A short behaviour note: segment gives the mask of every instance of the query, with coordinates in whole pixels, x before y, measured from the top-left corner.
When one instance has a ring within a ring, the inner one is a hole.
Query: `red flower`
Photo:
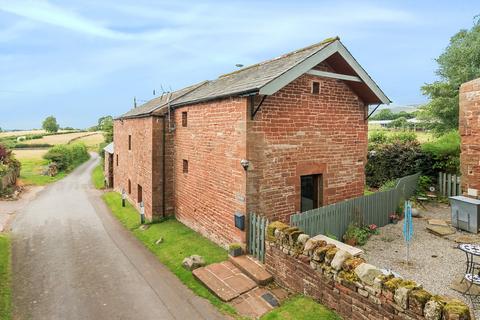
[[[374,224],[370,224],[372,225],[369,225],[369,229],[372,230],[372,231],[377,229],[378,227],[378,226]]]

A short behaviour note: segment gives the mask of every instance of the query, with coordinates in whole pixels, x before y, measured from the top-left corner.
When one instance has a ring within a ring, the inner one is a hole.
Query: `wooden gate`
[[[441,173],[439,173],[438,180],[439,188],[439,192],[443,197],[457,196],[462,194],[461,185],[461,177],[453,174]]]
[[[265,237],[266,229],[268,225],[268,221],[265,217],[251,213],[248,216],[249,220],[248,227],[248,253],[253,256],[259,261],[264,262],[265,248]]]

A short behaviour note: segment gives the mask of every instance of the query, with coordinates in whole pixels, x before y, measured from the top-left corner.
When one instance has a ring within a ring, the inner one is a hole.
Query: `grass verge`
[[[49,184],[57,181],[61,179],[67,175],[67,173],[63,171],[52,177],[43,175],[42,173],[43,169],[48,163],[48,161],[44,159],[20,159],[21,165],[20,178],[24,185],[29,185],[40,185],[38,186]]]
[[[11,319],[11,279],[10,281],[11,273],[11,257],[10,240],[8,236],[4,234],[0,233],[0,320],[7,320]]]
[[[279,307],[271,311],[260,318],[262,320],[300,320],[322,319],[323,320],[341,320],[341,317],[329,309],[310,298],[300,295],[287,300]]]
[[[100,164],[96,166],[92,172],[92,181],[96,189],[103,189],[104,187],[104,178],[103,165],[101,162]]]
[[[209,300],[213,305],[223,312],[232,315],[236,315],[235,309],[231,306],[223,302],[193,277],[191,272],[183,268],[181,264],[184,258],[193,254],[198,254],[204,257],[207,264],[219,262],[223,261],[227,259],[227,252],[209,240],[174,219],[169,219],[159,223],[151,224],[149,228],[143,231],[139,229],[140,224],[138,211],[131,205],[127,203],[125,208],[121,206],[121,195],[115,192],[108,192],[103,195],[102,198],[120,222],[128,229],[171,271],[188,287],[197,295]],[[163,242],[157,246],[155,243],[159,238],[163,238]]]

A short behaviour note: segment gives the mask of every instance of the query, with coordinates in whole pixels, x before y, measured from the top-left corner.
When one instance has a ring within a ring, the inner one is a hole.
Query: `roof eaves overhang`
[[[250,90],[238,92],[234,92],[226,94],[209,97],[200,98],[200,99],[191,100],[179,103],[174,103],[176,102],[170,103],[173,108],[181,107],[187,105],[191,105],[209,101],[220,99],[224,99],[230,97],[245,96],[258,93],[259,89],[250,89]]]
[[[358,76],[373,93],[378,99],[377,103],[386,104],[390,104],[390,100],[355,59],[351,54],[339,40],[334,41],[308,57],[269,82],[259,89],[259,95],[271,95],[278,91],[328,58],[338,52],[342,57],[351,67]]]
[[[153,112],[147,112],[149,113],[144,113],[136,115],[124,116],[120,116],[116,118],[113,119],[115,120],[121,120],[136,119],[150,117],[161,117],[164,115],[158,115],[151,113]]]

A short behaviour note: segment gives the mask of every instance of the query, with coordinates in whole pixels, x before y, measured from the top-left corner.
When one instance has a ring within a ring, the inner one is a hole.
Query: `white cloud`
[[[107,28],[94,21],[85,18],[72,11],[53,5],[46,1],[38,0],[17,0],[13,1],[3,0],[0,3],[0,10],[20,16],[31,20],[48,24],[55,26],[60,27],[87,34],[114,39],[120,39],[126,36],[122,33],[114,31]]]

